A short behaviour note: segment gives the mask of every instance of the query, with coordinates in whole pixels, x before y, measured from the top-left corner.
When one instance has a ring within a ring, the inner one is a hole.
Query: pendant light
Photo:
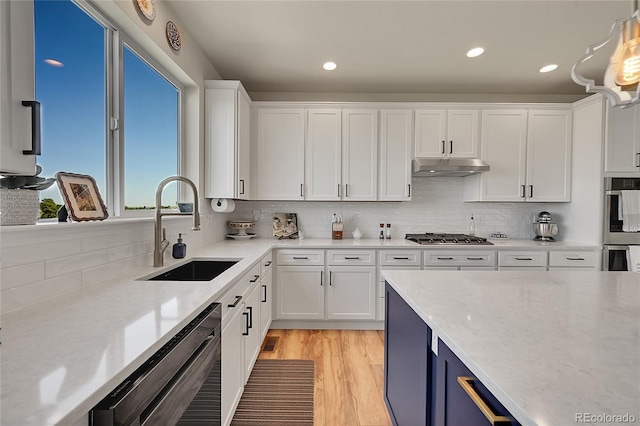
[[[600,42],[588,47],[586,53],[572,68],[572,79],[578,84],[585,86],[587,92],[601,92],[608,98],[612,106],[617,106],[621,108],[626,108],[640,103],[640,13],[638,9],[638,0],[634,0],[634,12],[630,18],[615,21],[607,38]],[[596,85],[594,80],[584,77],[580,71],[581,65],[593,57],[596,51],[614,40],[618,43],[615,51],[611,57],[603,78],[603,86]]]

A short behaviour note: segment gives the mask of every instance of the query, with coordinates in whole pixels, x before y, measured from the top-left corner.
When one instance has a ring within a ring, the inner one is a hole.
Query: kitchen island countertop
[[[382,273],[385,279],[507,409],[523,425],[555,426],[577,424],[576,415],[582,413],[594,415],[630,415],[640,422],[640,275],[630,272],[573,271],[569,272],[520,272],[388,271]]]

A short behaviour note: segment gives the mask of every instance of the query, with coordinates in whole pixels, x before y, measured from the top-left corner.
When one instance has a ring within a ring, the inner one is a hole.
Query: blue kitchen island
[[[496,424],[556,426],[583,424],[609,424],[640,423],[640,275],[629,272],[567,271],[560,272],[504,271],[412,271],[382,270],[386,282],[385,357],[385,401],[394,424],[403,426],[432,425],[443,426]]]

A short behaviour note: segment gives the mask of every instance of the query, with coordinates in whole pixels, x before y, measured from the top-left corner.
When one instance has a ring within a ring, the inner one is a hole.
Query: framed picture
[[[297,213],[276,213],[273,217],[273,236],[279,239],[298,239]]]
[[[74,221],[80,221],[103,220],[108,218],[108,211],[101,197],[96,183],[93,177],[86,175],[77,174],[62,172],[58,172],[55,176],[59,188],[66,208],[69,216]]]

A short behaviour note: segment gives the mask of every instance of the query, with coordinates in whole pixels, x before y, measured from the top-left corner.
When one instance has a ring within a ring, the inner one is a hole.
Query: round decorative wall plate
[[[179,51],[181,47],[181,39],[179,31],[176,25],[172,21],[168,21],[166,25],[166,31],[167,39],[170,45],[174,50]]]
[[[137,0],[137,4],[141,13],[142,13],[147,20],[152,21],[156,18],[156,10],[154,0]]]

